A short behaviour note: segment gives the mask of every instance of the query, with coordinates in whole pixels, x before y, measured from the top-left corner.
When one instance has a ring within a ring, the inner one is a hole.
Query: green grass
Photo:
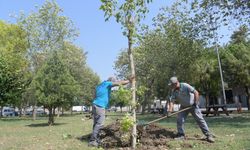
[[[83,120],[83,115],[75,115],[71,116],[66,116],[55,118],[56,125],[52,126],[47,126],[47,117],[39,117],[36,121],[32,121],[31,118],[4,118],[0,119],[0,150],[24,150],[28,149],[43,150],[62,150],[86,150],[90,149],[87,145],[87,141],[81,138],[91,133],[92,129],[92,120],[87,119]],[[245,150],[250,149],[250,113],[244,113],[240,115],[236,114],[232,114],[228,117],[223,115],[219,117],[205,117],[206,120],[210,129],[217,137],[215,143],[211,144],[204,141],[196,140],[177,141],[171,140],[169,143],[171,149],[184,149],[183,145],[190,145],[190,149],[204,150],[208,149],[219,150],[230,149]],[[199,128],[196,124],[191,116],[189,116],[185,125],[187,136],[191,137],[197,135],[203,136]],[[176,127],[176,117],[171,117],[157,123],[164,127],[175,129]],[[121,113],[112,114],[106,118],[106,125],[121,117]],[[153,120],[158,116],[154,115],[138,115],[138,118],[145,121]],[[188,146],[185,147],[186,150]]]
[[[250,150],[250,114],[248,113],[241,114],[230,114],[230,116],[221,115],[218,117],[204,117],[208,125],[211,132],[216,136],[215,143],[207,143],[206,141],[196,140],[186,140],[181,142],[179,141],[170,141],[171,149],[179,149],[179,148],[183,149],[182,144],[191,145],[192,148],[188,149],[201,150],[205,150],[209,149],[216,150]],[[186,135],[189,137],[193,137],[197,136],[202,137],[203,135],[200,129],[196,123],[192,116],[188,116],[185,125]],[[169,128],[176,129],[176,117],[171,117],[158,122],[157,124],[164,127]],[[145,121],[149,121],[154,119],[153,115],[148,115],[147,117],[143,116],[139,116],[137,117]],[[184,147],[187,149],[187,146]]]
[[[3,150],[24,150],[28,149],[41,150],[45,150],[52,149],[50,150],[59,149],[69,150],[76,149],[88,149],[86,140],[82,140],[81,137],[90,133],[92,129],[92,120],[82,120],[83,115],[75,115],[71,116],[55,118],[55,126],[47,126],[47,117],[41,117],[37,119],[39,120],[33,121],[27,118],[7,118],[9,119],[4,118],[0,120],[0,149]],[[108,118],[107,123],[111,120]]]

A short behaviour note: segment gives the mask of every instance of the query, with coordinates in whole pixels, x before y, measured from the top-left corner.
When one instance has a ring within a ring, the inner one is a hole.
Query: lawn
[[[82,139],[82,137],[89,134],[92,129],[92,121],[87,118],[83,117],[83,114],[80,114],[71,116],[69,115],[61,117],[55,119],[56,124],[53,126],[47,126],[47,117],[40,117],[34,122],[31,118],[4,118],[0,119],[0,150],[24,150],[28,149],[43,150],[68,150],[83,150],[92,149],[87,146],[87,141]],[[229,116],[222,115],[218,117],[205,117],[206,120],[210,129],[216,136],[216,142],[212,144],[207,142],[195,139],[192,139],[192,137],[202,136],[203,135],[191,116],[189,116],[185,125],[187,136],[191,138],[183,141],[178,141],[170,140],[168,149],[179,150],[184,149],[205,150],[207,149],[220,150],[230,149],[235,150],[250,150],[250,113],[244,113],[242,114],[231,114]],[[176,129],[176,121],[174,116],[156,123],[159,125],[169,128]],[[118,113],[107,114],[106,125],[114,122],[117,118],[121,118],[122,114]],[[159,116],[150,114],[148,115],[138,115],[138,119],[145,121],[152,120]]]
[[[215,150],[250,150],[250,134],[249,136],[250,130],[250,113],[244,113],[242,114],[230,114],[230,116],[222,115],[214,117],[204,117],[208,124],[210,131],[216,136],[215,143],[208,143],[204,141],[198,140],[193,138],[197,137],[202,137],[203,135],[200,129],[196,123],[192,116],[188,116],[187,120],[185,124],[186,135],[191,138],[184,141],[174,141],[174,140],[170,142],[170,149],[183,149],[183,147],[195,150],[210,150],[208,149]],[[172,117],[161,121],[158,124],[164,127],[176,129],[176,117]],[[154,116],[149,116],[145,117],[141,117],[139,118],[145,121],[153,120]]]

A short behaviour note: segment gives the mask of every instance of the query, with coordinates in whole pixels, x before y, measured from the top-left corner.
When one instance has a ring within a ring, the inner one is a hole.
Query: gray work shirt
[[[173,90],[170,97],[170,101],[172,102],[174,101],[180,104],[181,104],[182,107],[187,107],[193,105],[194,101],[194,93],[196,90],[190,85],[186,83],[180,83],[180,89],[178,90]]]

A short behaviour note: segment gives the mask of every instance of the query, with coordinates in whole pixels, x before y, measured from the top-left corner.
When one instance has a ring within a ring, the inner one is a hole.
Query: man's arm
[[[196,104],[196,106],[199,102],[199,93],[196,89],[194,92],[194,104]]]
[[[124,80],[120,81],[112,82],[112,86],[126,85],[127,84],[131,82],[132,82],[132,81],[135,77],[136,76],[131,76],[128,80]]]
[[[127,80],[121,80],[123,81],[112,82],[112,86],[126,85],[127,84],[131,81]]]
[[[195,88],[188,84],[185,84],[185,85],[187,88],[188,92],[195,94],[194,95],[194,104],[195,106],[198,105],[199,101],[199,93],[196,89],[195,91]]]
[[[170,114],[173,110],[173,102],[170,101],[169,104],[169,108],[168,112],[170,112]]]

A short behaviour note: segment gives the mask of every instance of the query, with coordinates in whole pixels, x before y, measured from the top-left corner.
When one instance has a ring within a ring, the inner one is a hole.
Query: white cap
[[[178,81],[177,77],[174,76],[170,78],[168,85],[171,85],[177,83]]]
[[[106,80],[108,81],[115,82],[116,80],[116,78],[112,76],[113,77],[110,77]]]

